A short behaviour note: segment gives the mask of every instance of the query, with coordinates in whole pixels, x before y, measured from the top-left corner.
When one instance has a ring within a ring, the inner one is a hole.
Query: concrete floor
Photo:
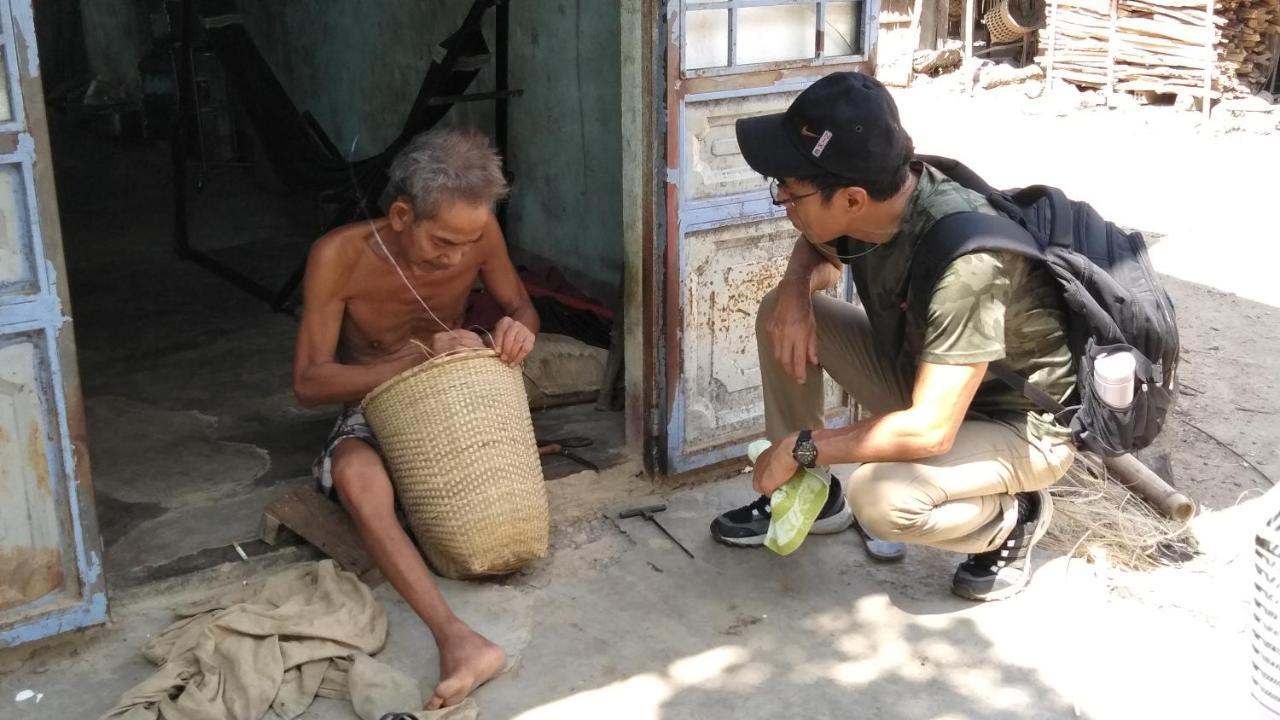
[[[1027,593],[1003,603],[977,607],[949,597],[946,588],[957,557],[915,547],[900,566],[866,561],[852,534],[813,539],[789,559],[711,543],[705,528],[713,514],[750,498],[743,477],[671,491],[663,520],[698,556],[690,561],[651,526],[604,519],[605,509],[653,490],[628,464],[599,476],[578,473],[550,483],[554,523],[552,556],[501,584],[442,582],[448,600],[468,621],[522,659],[515,670],[476,693],[484,718],[940,718],[1248,718],[1254,534],[1280,507],[1280,496],[1260,497],[1278,475],[1280,432],[1268,416],[1280,413],[1280,310],[1263,213],[1275,184],[1250,177],[1257,158],[1280,157],[1275,137],[1207,136],[1143,116],[1030,114],[998,104],[913,94],[903,99],[903,114],[921,149],[963,156],[1000,185],[1049,180],[1093,201],[1122,223],[1166,233],[1152,251],[1178,306],[1187,390],[1170,429],[1178,484],[1205,505],[1193,527],[1205,553],[1186,565],[1144,573],[1127,573],[1045,556]],[[293,328],[281,317],[245,330],[252,302],[221,293],[219,282],[194,272],[174,276],[192,310],[185,315],[165,305],[148,311],[160,328],[206,312],[213,328],[159,361],[138,361],[139,351],[174,339],[144,323],[127,344],[92,323],[117,311],[77,305],[78,332],[99,377],[85,376],[101,434],[155,410],[174,431],[176,455],[210,458],[192,466],[261,471],[261,448],[271,458],[265,476],[297,477],[281,467],[309,461],[314,444],[303,431],[271,433],[288,422],[321,436],[329,418],[287,410],[287,368],[271,366],[243,377],[254,394],[240,400],[221,391],[242,377],[244,355],[287,354]],[[0,717],[93,718],[150,671],[138,652],[144,641],[170,621],[169,607],[309,555],[296,548],[197,574],[116,590],[111,626],[62,640],[0,654]],[[384,660],[432,684],[436,675],[434,648],[422,627],[388,587],[377,590],[393,621]],[[123,538],[163,519],[170,502],[126,494],[123,477],[107,494],[156,517],[120,531]],[[156,438],[136,451],[119,450],[118,464],[162,462],[170,447]],[[308,718],[351,718],[349,707],[324,700],[313,707]],[[1027,153],[983,153],[995,128]],[[189,382],[196,366],[216,380],[207,389]],[[172,481],[194,495],[205,482],[193,476]],[[114,450],[94,445],[95,476]],[[136,281],[134,265],[120,258],[112,270]],[[119,233],[133,226],[124,212],[106,225]],[[12,700],[27,689],[43,694],[40,702]],[[150,237],[163,237],[163,223],[154,219]]]
[[[1260,519],[1258,506],[1242,506],[1202,519],[1199,530],[1208,554],[1188,567],[1133,577],[1098,573],[1093,566],[1056,557],[1041,565],[1030,590],[1010,602],[981,606],[954,599],[946,591],[956,556],[914,547],[903,564],[885,565],[866,560],[853,534],[812,538],[794,555],[783,559],[763,550],[735,550],[712,543],[705,525],[716,511],[748,499],[745,481],[737,478],[672,493],[662,522],[697,555],[692,561],[644,521],[612,521],[580,504],[578,521],[557,526],[552,556],[507,582],[441,582],[446,598],[466,620],[520,658],[514,670],[476,693],[483,718],[548,718],[803,718],[858,717],[904,720],[923,718],[1249,718],[1246,628],[1252,531]],[[276,567],[288,553],[127,592],[117,598],[112,625],[71,642],[0,656],[0,706],[14,718],[95,718],[123,691],[151,672],[138,649],[171,620],[168,608]],[[436,676],[436,656],[429,635],[390,588],[376,591],[391,616],[389,643],[380,658],[431,685]],[[335,720],[355,717],[345,703],[319,700],[304,718]],[[635,491],[622,469],[589,480],[621,496]],[[17,693],[29,689],[44,695],[41,702],[11,703]]]

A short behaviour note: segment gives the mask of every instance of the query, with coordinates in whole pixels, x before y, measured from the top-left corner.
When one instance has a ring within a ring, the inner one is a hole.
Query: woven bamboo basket
[[[1018,18],[1014,16],[1013,11],[1008,0],[1002,0],[998,5],[988,10],[983,17],[983,22],[989,30],[991,42],[997,44],[1011,43],[1022,39],[1027,34],[1036,29],[1034,23],[1029,27],[1023,25]]]
[[[501,363],[492,350],[477,348],[437,357],[374,389],[363,402],[364,413],[381,446],[397,492],[419,546],[436,570],[446,577],[460,579],[510,573],[548,552],[549,521],[547,496],[521,372]]]

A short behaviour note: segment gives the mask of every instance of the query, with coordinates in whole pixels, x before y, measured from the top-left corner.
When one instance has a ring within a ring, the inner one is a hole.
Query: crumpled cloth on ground
[[[428,711],[427,710],[411,713],[393,713],[376,718],[367,717],[361,714],[362,720],[478,720],[478,707],[472,698],[467,698],[462,702],[451,707]]]
[[[100,720],[294,720],[303,713],[317,696],[339,699],[351,698],[362,720],[379,720],[384,713],[422,709],[425,700],[416,682],[393,668],[367,657],[382,650],[387,636],[387,615],[368,587],[353,574],[339,570],[331,559],[292,567],[257,584],[178,612],[182,618],[148,643],[142,653],[160,669],[150,678],[125,693],[116,706]]]
[[[771,518],[764,545],[783,557],[797,550],[808,534],[827,499],[830,481],[830,475],[801,467],[795,475],[773,493],[770,500]],[[767,440],[757,440],[748,446],[748,456],[752,463],[771,445]]]

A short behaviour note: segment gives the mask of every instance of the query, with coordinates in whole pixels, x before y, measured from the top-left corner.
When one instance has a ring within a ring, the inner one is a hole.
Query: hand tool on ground
[[[597,473],[601,470],[595,463],[587,460],[569,449],[591,446],[594,442],[588,438],[577,436],[548,441],[539,441],[539,455],[561,455]]]
[[[642,517],[651,522],[656,526],[683,551],[691,558],[695,556],[656,519],[655,514],[665,511],[667,507],[665,503],[659,503],[625,510],[619,513],[618,518],[623,519],[635,517]]]

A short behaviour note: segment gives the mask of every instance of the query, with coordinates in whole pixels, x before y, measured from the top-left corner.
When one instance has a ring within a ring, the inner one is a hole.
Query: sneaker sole
[[[994,602],[1008,599],[1022,592],[1028,585],[1031,577],[1030,566],[1034,551],[1028,550],[1027,559],[1028,571],[1023,573],[1021,581],[1017,584],[1000,590],[982,594],[971,592],[966,588],[957,586],[953,584],[951,589],[953,594],[964,599],[980,602]]]
[[[853,516],[846,501],[837,513],[823,519],[816,520],[809,532],[810,535],[822,535],[837,534],[850,528],[853,524]]]
[[[766,537],[765,535],[753,536],[741,538],[729,538],[714,534],[712,534],[713,539],[720,544],[737,548],[750,548],[763,546]]]
[[[838,512],[828,517],[815,521],[808,534],[813,535],[826,535],[837,534],[846,530],[853,525],[853,517],[846,503]],[[726,546],[742,548],[761,547],[765,544],[766,535],[760,535],[738,538],[724,537],[713,533],[712,536],[715,541]]]

